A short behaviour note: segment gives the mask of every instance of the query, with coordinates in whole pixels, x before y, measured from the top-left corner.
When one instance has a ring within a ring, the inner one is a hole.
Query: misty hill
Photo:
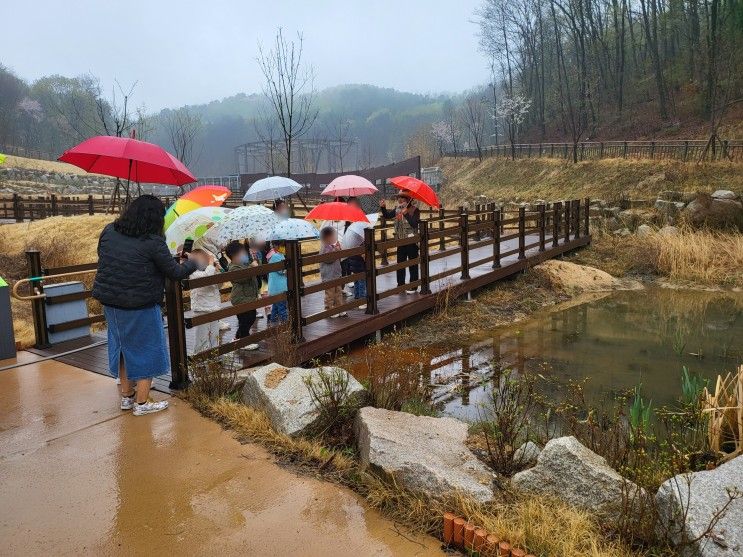
[[[318,119],[306,138],[342,138],[352,144],[344,155],[343,170],[391,162],[405,157],[405,144],[409,137],[423,127],[429,128],[431,123],[441,118],[442,108],[448,97],[442,96],[433,97],[362,84],[351,84],[328,88],[317,92],[315,104],[318,111]],[[270,113],[262,94],[241,94],[204,104],[182,107],[200,116],[203,128],[191,165],[197,174],[204,176],[235,172],[234,146],[260,139],[259,132],[265,136],[266,130],[261,129]],[[158,125],[149,139],[168,146],[166,130]],[[328,160],[320,160],[320,169],[328,169]],[[274,129],[274,139],[279,140],[278,129]],[[332,160],[329,166],[337,166],[340,161]],[[165,117],[169,108],[160,113]]]

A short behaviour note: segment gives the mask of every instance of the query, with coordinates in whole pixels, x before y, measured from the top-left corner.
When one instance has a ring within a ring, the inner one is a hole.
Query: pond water
[[[743,359],[743,294],[658,289],[592,295],[537,314],[528,320],[512,325],[484,331],[475,339],[458,349],[432,349],[433,357],[420,364],[422,376],[433,385],[433,397],[442,413],[468,420],[477,419],[479,403],[487,399],[491,390],[488,381],[495,369],[510,369],[522,373],[539,373],[560,383],[588,378],[585,390],[587,398],[596,403],[609,395],[633,389],[640,384],[643,397],[652,400],[655,407],[671,403],[680,396],[682,367],[710,379],[734,369]]]

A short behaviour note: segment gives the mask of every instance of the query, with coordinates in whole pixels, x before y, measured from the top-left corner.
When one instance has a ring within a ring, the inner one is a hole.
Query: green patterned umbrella
[[[198,240],[217,224],[225,220],[233,210],[228,208],[216,207],[204,207],[190,211],[176,218],[166,231],[166,241],[171,253],[176,253],[180,252],[186,239]]]

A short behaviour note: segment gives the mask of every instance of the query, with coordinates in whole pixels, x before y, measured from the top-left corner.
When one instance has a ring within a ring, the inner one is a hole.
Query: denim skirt
[[[138,309],[125,309],[103,306],[108,328],[108,348],[109,370],[112,376],[119,377],[119,361],[123,359],[128,380],[146,379],[167,374],[170,369],[169,357],[160,307],[156,306]]]

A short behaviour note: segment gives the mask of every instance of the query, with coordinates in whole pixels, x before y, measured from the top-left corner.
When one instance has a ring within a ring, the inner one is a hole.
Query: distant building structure
[[[443,173],[440,167],[436,166],[430,167],[421,168],[421,180],[422,180],[432,187],[438,192],[443,182]]]

